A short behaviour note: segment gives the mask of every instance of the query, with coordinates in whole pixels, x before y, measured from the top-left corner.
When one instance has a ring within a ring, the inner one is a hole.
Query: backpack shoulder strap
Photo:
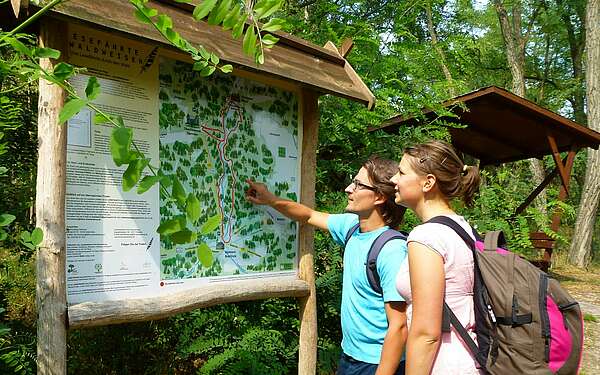
[[[398,239],[406,240],[407,236],[406,234],[392,229],[388,229],[379,235],[373,242],[367,255],[366,270],[367,279],[372,289],[379,294],[383,293],[380,281],[380,277],[377,270],[377,259],[385,244],[391,240]]]
[[[437,216],[430,219],[425,223],[435,223],[444,225],[449,227],[455,231],[473,252],[475,249],[475,242],[473,239],[457,222],[446,216]]]
[[[481,368],[487,374],[485,356],[480,352],[478,346],[458,319],[446,302],[444,301],[442,321],[442,332],[450,332],[450,325],[452,325],[455,329],[477,361]],[[437,216],[426,222],[436,223],[448,226],[455,231],[473,252],[474,260],[474,275],[476,280],[481,278],[476,255],[475,241],[468,234],[458,223],[446,216]],[[476,231],[472,230],[476,239],[480,238]]]
[[[462,325],[456,316],[447,304],[444,301],[443,311],[443,315],[447,317],[452,325],[470,351],[471,352],[482,369],[486,369],[486,362],[484,358],[479,354],[479,350],[477,345],[473,339]]]
[[[346,235],[344,243],[344,247],[345,247],[353,234],[357,231],[360,226],[360,223],[357,223],[349,229]]]

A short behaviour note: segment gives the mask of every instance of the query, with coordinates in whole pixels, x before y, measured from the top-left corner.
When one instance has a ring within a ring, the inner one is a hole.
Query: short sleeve
[[[388,242],[384,247],[377,258],[377,268],[383,293],[384,302],[401,302],[406,300],[398,293],[396,287],[396,277],[398,272],[401,267],[402,263],[406,261],[407,257],[407,244],[405,240],[396,239]]]
[[[440,255],[446,264],[447,254],[446,246],[444,246],[443,236],[443,232],[445,228],[443,225],[434,223],[425,223],[414,228],[410,233],[407,240],[407,243],[416,242],[428,247]]]
[[[327,223],[328,229],[332,236],[335,242],[340,245],[344,245],[346,236],[349,230],[355,225],[359,222],[358,216],[354,214],[333,214],[329,215]]]

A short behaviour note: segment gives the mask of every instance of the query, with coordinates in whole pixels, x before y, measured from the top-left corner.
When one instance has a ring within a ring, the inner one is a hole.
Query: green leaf
[[[238,39],[243,33],[244,32],[245,22],[248,17],[248,13],[243,13],[241,17],[238,20],[232,31],[232,36],[234,39]]]
[[[200,4],[195,7],[193,12],[193,16],[195,20],[200,20],[207,16],[209,14],[216,4],[217,0],[203,0]]]
[[[20,233],[20,237],[23,242],[31,242],[31,234],[27,231],[23,231]]]
[[[72,76],[73,76],[74,72],[74,67],[71,65],[63,62],[59,62],[55,67],[53,71],[53,73],[54,77],[60,81],[62,81],[66,80]]]
[[[167,28],[166,30],[165,28],[165,35],[168,40],[173,44],[175,45],[179,45],[181,43],[181,39],[180,34],[175,31],[171,28]]]
[[[86,100],[77,98],[78,99],[72,99],[67,102],[63,107],[59,115],[59,123],[62,124],[66,122],[81,111],[88,103]]]
[[[161,186],[165,187],[169,187],[172,186],[172,179],[170,176],[162,175],[160,177],[160,182]],[[160,174],[160,169],[159,172]]]
[[[211,12],[207,21],[211,25],[218,25],[224,20],[228,13],[230,9],[232,0],[222,0],[216,9]]]
[[[0,166],[0,176],[1,176],[5,175],[8,170],[6,167],[4,167]]]
[[[35,246],[29,242],[21,241],[22,244],[31,250],[35,250]]]
[[[157,19],[156,26],[162,31],[173,27],[173,23],[172,19],[168,16],[163,14],[160,14]]]
[[[257,48],[255,54],[255,61],[256,63],[261,65],[264,64],[264,54],[262,49],[261,48]]]
[[[184,207],[186,203],[186,195],[184,187],[176,176],[175,175],[172,179],[173,182],[172,193],[173,198],[177,201],[180,206]]]
[[[175,244],[182,244],[191,243],[195,242],[197,238],[197,234],[187,229],[186,229],[179,231],[170,235],[171,240]]]
[[[198,61],[193,64],[193,70],[196,71],[200,71],[206,67],[208,66],[208,61]]]
[[[149,159],[141,158],[139,159],[131,160],[128,167],[123,175],[122,184],[123,191],[126,192],[130,190],[137,184],[141,177],[143,171],[149,163]]]
[[[101,113],[96,113],[93,120],[94,124],[101,124],[110,122],[110,120],[108,117]]]
[[[149,18],[151,18],[155,17],[158,13],[159,12],[155,9],[148,7],[144,5],[141,9],[144,14]]]
[[[214,54],[211,54],[210,56],[210,60],[214,65],[218,65],[220,61],[219,57]]]
[[[96,77],[90,77],[88,80],[87,86],[85,90],[86,96],[89,101],[93,100],[99,95],[100,91],[100,85]]]
[[[180,231],[185,229],[186,223],[184,217],[178,217],[173,219],[161,223],[157,230],[158,233],[162,235],[169,235]]]
[[[200,202],[197,198],[193,193],[189,193],[186,203],[186,209],[187,217],[191,222],[195,222],[200,218],[201,212],[201,207]]]
[[[147,176],[143,177],[138,186],[137,192],[138,194],[142,194],[144,193],[154,186],[161,178],[160,176]]]
[[[268,46],[276,44],[279,40],[279,38],[275,37],[274,36],[270,34],[267,34],[263,36],[262,39],[263,44],[268,45]]]
[[[210,233],[211,233],[218,228],[221,223],[222,219],[221,214],[217,214],[207,219],[207,221],[201,226],[200,231],[200,235],[206,235]]]
[[[129,163],[131,157],[130,152],[130,148],[132,141],[133,137],[133,133],[132,129],[124,127],[118,127],[113,129],[111,136],[110,148],[114,163],[118,166]]]
[[[200,75],[204,77],[209,76],[216,70],[215,66],[210,65],[212,66],[208,66],[200,71]]]
[[[36,247],[40,245],[43,240],[43,232],[41,228],[37,227],[32,231],[31,236],[31,243]]]
[[[246,30],[243,41],[243,51],[246,55],[250,56],[254,56],[255,54],[256,40],[257,38],[255,32],[254,27],[248,27]]]
[[[240,16],[241,6],[241,4],[236,4],[234,8],[228,13],[223,22],[223,28],[224,30],[228,30],[232,28],[236,25],[238,20]]]
[[[233,70],[233,66],[229,64],[228,64],[220,67],[221,72],[226,73],[231,73]]]
[[[261,30],[267,32],[274,32],[279,30],[283,28],[285,21],[282,19],[277,18],[273,18],[268,22],[261,27]]]
[[[269,17],[271,15],[279,9],[282,5],[282,1],[278,0],[268,0],[264,1],[260,1],[256,4],[254,9],[255,17],[257,20]]]
[[[213,255],[212,251],[208,245],[203,242],[198,246],[197,251],[197,257],[200,261],[203,266],[203,267],[208,268],[212,266],[213,260]]]
[[[142,23],[146,24],[150,24],[151,22],[151,21],[140,9],[136,9],[134,12],[134,14],[137,20]]]
[[[8,236],[8,235],[4,230],[0,229],[0,241],[4,241]]]
[[[58,59],[61,55],[60,51],[50,48],[45,48],[39,47],[34,49],[34,55],[39,58],[47,58]]]
[[[16,51],[27,56],[33,56],[33,51],[24,44],[17,39],[12,37],[8,37],[7,41]]]
[[[198,50],[200,55],[204,60],[209,61],[210,57],[211,54],[202,46],[199,46]]]
[[[1,214],[0,217],[0,226],[2,226],[3,227],[8,225],[13,222],[16,218],[14,215],[8,214]]]

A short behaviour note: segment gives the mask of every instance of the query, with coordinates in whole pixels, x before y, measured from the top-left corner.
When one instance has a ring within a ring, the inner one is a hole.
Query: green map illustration
[[[296,269],[297,225],[270,208],[251,204],[244,197],[247,179],[263,182],[277,195],[296,200],[298,192],[298,103],[295,94],[231,75],[215,74],[207,78],[193,71],[189,64],[163,59],[160,64],[160,157],[162,171],[166,174],[176,174],[186,194],[193,193],[200,203],[200,218],[193,224],[196,234],[190,243],[180,244],[167,236],[161,238],[161,279],[166,280],[177,280],[216,276],[227,276],[269,272],[290,271]],[[162,221],[184,216],[175,201],[166,199],[161,194],[160,211]]]

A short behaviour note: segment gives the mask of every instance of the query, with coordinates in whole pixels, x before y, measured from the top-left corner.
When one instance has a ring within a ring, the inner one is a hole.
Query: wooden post
[[[300,326],[298,375],[314,375],[316,371],[317,351],[317,324],[316,293],[314,267],[314,228],[308,225],[301,225],[299,239],[299,278],[307,282],[310,289],[310,294],[300,299]],[[316,149],[318,141],[319,114],[318,101],[319,94],[311,90],[302,90],[301,97],[301,110],[303,127],[302,148],[300,202],[310,207],[315,207],[316,158]]]
[[[578,150],[576,148],[572,148],[568,153],[567,158],[566,165],[564,165],[564,174],[563,183],[559,192],[558,200],[562,202],[565,200],[569,193],[568,192],[573,164],[574,164],[574,160]],[[551,229],[555,232],[557,232],[559,228],[561,215],[562,213],[560,209],[557,209],[554,213],[552,219]]]
[[[43,230],[44,239],[37,252],[37,277],[36,302],[38,311],[37,332],[37,358],[39,375],[66,374],[66,342],[67,320],[65,266],[66,247],[65,228],[66,153],[67,126],[58,123],[58,117],[65,100],[65,93],[60,87],[40,79],[39,88],[38,137],[39,147],[36,192],[36,210],[37,226]],[[41,25],[40,46],[66,50],[60,46],[66,38],[62,25],[56,21],[44,20]],[[48,59],[41,59],[41,65],[46,69],[51,70],[54,63]]]

